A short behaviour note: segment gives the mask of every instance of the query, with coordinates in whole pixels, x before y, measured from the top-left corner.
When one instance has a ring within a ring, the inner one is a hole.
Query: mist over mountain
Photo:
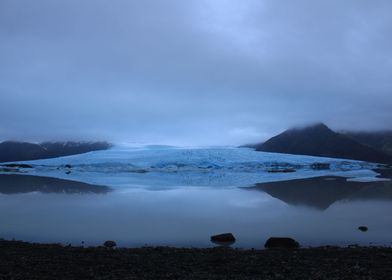
[[[285,131],[279,135],[275,136],[263,143],[252,145],[250,145],[258,151],[272,152],[292,154],[299,154],[316,156],[351,159],[382,163],[388,163],[392,162],[392,156],[389,155],[375,148],[360,143],[345,135],[335,132],[324,124],[320,123],[307,127],[290,129]]]

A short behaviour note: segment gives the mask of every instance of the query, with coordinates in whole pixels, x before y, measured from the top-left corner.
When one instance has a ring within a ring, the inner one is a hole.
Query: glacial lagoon
[[[117,146],[112,149],[59,158],[25,162],[33,167],[0,174],[0,234],[1,238],[40,242],[48,242],[88,246],[101,244],[106,240],[115,240],[119,246],[136,247],[151,246],[206,247],[216,246],[208,238],[215,233],[232,232],[238,241],[232,246],[243,248],[262,248],[269,236],[287,236],[295,238],[304,246],[335,245],[391,245],[392,222],[388,214],[392,212],[392,185],[388,178],[381,178],[374,169],[380,167],[375,164],[348,160],[256,152],[248,148],[221,147]],[[370,229],[365,233],[358,230],[358,226],[366,226]]]

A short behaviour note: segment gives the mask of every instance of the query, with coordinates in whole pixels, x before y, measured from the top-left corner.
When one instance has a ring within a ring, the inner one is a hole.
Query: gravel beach
[[[186,248],[153,247],[137,248],[122,248],[110,249],[102,247],[93,247],[89,248],[65,246],[54,244],[37,244],[15,241],[4,241],[0,242],[0,279],[172,279],[392,279],[392,248],[378,247],[359,247],[349,248],[327,247],[311,248],[290,250],[280,249],[258,250],[248,250],[224,248],[208,248],[204,249]]]

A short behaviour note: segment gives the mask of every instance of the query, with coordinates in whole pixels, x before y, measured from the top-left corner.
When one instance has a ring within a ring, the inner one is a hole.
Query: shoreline
[[[0,240],[0,279],[388,279],[392,277],[392,247],[342,247],[328,246],[311,248],[289,249],[235,249],[223,247],[205,248],[142,247],[138,248],[119,248],[111,249],[103,247],[81,247],[65,246],[58,244],[45,244]]]

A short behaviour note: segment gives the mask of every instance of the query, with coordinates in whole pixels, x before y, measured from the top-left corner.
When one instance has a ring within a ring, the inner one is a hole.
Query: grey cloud
[[[239,144],[262,140],[290,126],[322,120],[336,129],[390,129],[392,101],[390,73],[392,69],[392,22],[389,15],[392,5],[389,1],[295,1],[258,1],[250,0],[180,1],[70,0],[66,1],[40,0],[33,1],[1,0],[0,6],[0,100],[1,138],[39,141],[51,139],[105,139],[113,141],[138,141],[180,144]]]

